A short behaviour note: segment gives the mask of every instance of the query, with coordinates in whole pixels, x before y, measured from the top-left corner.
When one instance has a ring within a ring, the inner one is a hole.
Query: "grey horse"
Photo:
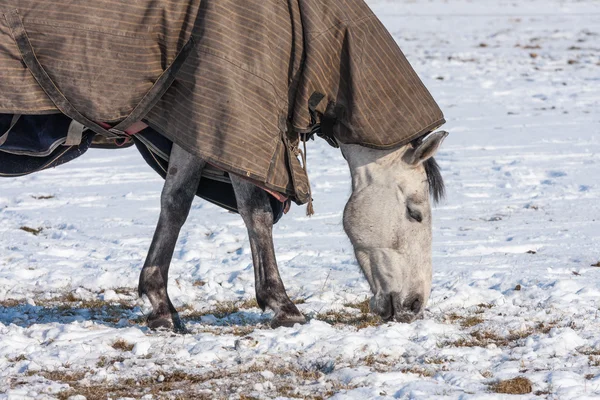
[[[420,317],[431,293],[432,263],[431,255],[432,229],[430,196],[436,201],[443,197],[444,185],[438,166],[433,157],[448,132],[438,131],[393,150],[378,150],[356,145],[339,145],[351,171],[352,193],[345,207],[343,219],[344,228],[353,246],[359,264],[370,286],[373,296],[370,302],[371,311],[388,320],[409,323]],[[179,333],[187,331],[169,297],[167,289],[169,267],[180,231],[187,218],[206,163],[174,144],[161,197],[161,211],[159,221],[139,279],[139,294],[148,296],[153,310],[148,317],[148,327],[155,329],[172,329]],[[306,323],[306,319],[289,298],[278,270],[273,239],[273,215],[268,193],[246,180],[231,174],[231,180],[235,192],[239,212],[247,227],[254,266],[256,297],[259,307],[275,312],[271,325],[275,327]]]

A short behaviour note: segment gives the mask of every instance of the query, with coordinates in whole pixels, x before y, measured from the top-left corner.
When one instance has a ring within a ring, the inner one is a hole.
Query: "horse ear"
[[[407,150],[404,156],[404,161],[412,165],[419,165],[435,155],[442,143],[449,133],[445,131],[439,131],[429,135],[417,144],[416,144],[414,148]]]

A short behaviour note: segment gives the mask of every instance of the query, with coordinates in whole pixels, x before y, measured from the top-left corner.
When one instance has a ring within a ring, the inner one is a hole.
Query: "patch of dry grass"
[[[324,374],[318,370],[314,370],[304,369],[296,366],[286,365],[282,365],[278,366],[269,366],[268,370],[270,370],[275,374],[279,376],[295,377],[305,381],[316,381],[320,379]],[[266,368],[263,366],[257,365],[253,368],[259,368],[255,371],[260,372]]]
[[[530,380],[524,377],[517,377],[512,379],[504,380],[499,381],[490,385],[490,390],[495,393],[507,394],[520,395],[527,394],[531,393],[533,389],[532,384]]]
[[[246,326],[209,326],[203,327],[198,330],[194,330],[194,333],[210,333],[216,335],[231,335],[240,337],[249,335],[258,329],[269,329],[266,327],[263,328],[251,325]]]
[[[114,293],[116,293],[120,295],[133,296],[137,296],[137,288],[121,287],[117,288],[112,289],[116,292]]]
[[[222,319],[240,311],[239,307],[233,302],[225,302],[219,303],[216,307],[207,311],[193,311],[187,315],[186,313],[186,318],[195,319],[199,319],[204,316],[209,315],[214,315],[215,318]]]
[[[373,314],[365,313],[352,313],[345,311],[331,310],[324,313],[316,314],[315,319],[323,321],[332,325],[350,325],[356,327],[358,330],[373,326],[379,326],[385,322],[380,317]]]
[[[48,299],[40,298],[33,299],[38,306],[49,307],[47,308],[55,307],[63,309],[97,309],[115,307],[127,310],[131,310],[136,307],[131,302],[126,300],[108,301],[98,299],[86,300],[78,298],[73,292],[68,292]]]
[[[33,228],[26,226],[21,226],[19,229],[28,233],[30,233],[34,235],[34,236],[38,236],[44,229],[43,227]]]
[[[66,383],[71,383],[81,381],[86,375],[88,371],[43,371],[36,374],[42,376],[46,379],[57,382]]]
[[[255,299],[250,299],[239,302],[221,302],[211,309],[202,311],[195,311],[191,305],[186,306],[185,305],[181,311],[190,310],[182,314],[187,318],[193,320],[197,320],[203,317],[203,316],[212,315],[219,319],[222,319],[230,316],[243,310],[258,308],[260,307]]]
[[[533,330],[513,331],[507,336],[502,336],[494,332],[483,330],[478,330],[470,333],[469,337],[461,338],[453,342],[448,342],[444,344],[454,347],[485,347],[491,344],[493,344],[499,347],[506,347],[521,339],[525,338],[533,334]]]
[[[46,297],[41,293],[34,297],[33,300],[37,306],[45,308],[53,315],[59,314],[61,316],[72,316],[84,310],[90,313],[91,320],[97,320],[112,323],[116,323],[123,319],[127,319],[131,318],[131,312],[136,306],[135,302],[130,300],[121,300],[108,302],[100,299],[85,300],[78,298],[74,292],[70,291],[50,297]],[[10,308],[17,307],[27,304],[27,299],[9,299],[0,302],[0,307]],[[129,289],[117,289],[123,293]],[[130,320],[131,325],[138,321]],[[44,312],[44,315],[48,314]]]
[[[452,323],[459,323],[463,327],[472,327],[476,325],[480,324],[484,322],[483,318],[476,316],[464,316],[456,313],[452,313],[445,316],[445,320],[446,320]]]
[[[293,398],[316,399],[327,398],[341,390],[354,388],[356,386],[346,385],[334,380],[328,380],[330,389],[322,388],[323,393],[316,393],[312,395],[301,394],[298,389],[298,381],[317,381],[325,376],[320,371],[304,369],[299,367],[285,364],[276,365],[256,363],[251,365],[237,368],[217,369],[202,373],[193,373],[181,370],[166,372],[157,372],[155,376],[136,378],[123,378],[115,381],[96,384],[84,384],[80,381],[86,376],[87,371],[46,373],[41,374],[47,379],[69,385],[69,388],[59,393],[57,398],[65,400],[74,395],[83,395],[89,400],[104,400],[108,398],[131,397],[138,398],[148,394],[158,399],[213,399],[217,392],[223,398],[228,398],[232,395],[236,395],[247,392],[247,382],[262,382],[265,378],[260,375],[262,371],[267,370],[271,371],[278,377],[271,382],[274,386],[271,394]],[[246,394],[243,398],[250,399],[250,395]]]
[[[241,303],[237,305],[238,308],[243,310],[244,309],[248,309],[259,308],[259,306],[257,300],[254,298],[243,301],[242,303]]]
[[[600,367],[600,357],[589,355],[588,360],[588,365],[591,367]]]
[[[481,376],[487,379],[491,379],[493,377],[493,373],[491,371],[487,370],[483,371],[480,372]]]
[[[454,359],[445,357],[427,357],[423,359],[423,363],[425,364],[442,365],[450,362],[454,362]]]
[[[343,305],[346,307],[358,309],[359,309],[361,313],[366,314],[370,313],[369,303],[369,299],[362,300],[364,301],[353,303],[347,303]]]
[[[428,369],[416,366],[410,366],[412,367],[407,367],[400,370],[403,373],[409,373],[417,375],[421,377],[432,377],[436,375],[436,371],[432,369]]]
[[[580,354],[581,354],[589,356],[600,356],[600,349],[588,347],[580,347],[576,349]]]
[[[37,305],[54,309],[58,312],[67,315],[73,315],[80,310],[87,310],[91,315],[91,320],[98,320],[111,323],[117,323],[122,319],[131,317],[131,311],[136,307],[131,301],[121,300],[113,302],[108,302],[100,299],[86,300],[79,299],[72,293],[68,293],[51,299],[35,300]],[[130,320],[130,323],[134,324],[138,321]]]
[[[423,377],[433,377],[440,371],[444,371],[449,370],[445,364],[455,361],[447,358],[427,358],[423,359],[423,365],[402,365],[403,361],[400,359],[384,354],[375,354],[371,353],[358,361],[358,363],[350,365],[354,368],[357,368],[362,366],[366,366],[377,372],[382,373],[398,372],[414,374]]]
[[[354,313],[344,310],[332,310],[322,313],[317,314],[314,318],[328,323],[332,325],[350,325],[355,327],[360,330],[372,326],[379,326],[385,322],[378,316],[370,313],[369,306],[369,300],[367,299],[360,302],[343,304],[346,307],[356,309],[360,311],[360,313]]]
[[[479,324],[483,323],[484,321],[482,318],[474,316],[465,318],[461,321],[461,325],[464,327],[472,327]]]
[[[518,341],[526,338],[534,334],[548,334],[550,330],[558,325],[558,321],[554,321],[546,323],[540,323],[533,327],[517,331],[510,331],[508,335],[504,336],[492,331],[480,329],[470,332],[469,336],[461,338],[455,341],[443,343],[441,347],[445,346],[460,347],[485,347],[491,344],[501,347],[515,346]]]
[[[134,346],[134,345],[129,343],[123,339],[119,339],[112,344],[113,349],[128,352],[133,350]]]
[[[0,305],[1,307],[10,308],[16,307],[23,304],[26,304],[26,300],[22,299],[20,300],[12,299],[8,299],[6,300],[0,301]]]
[[[22,361],[28,360],[27,356],[23,354],[20,354],[19,356],[12,358],[8,358],[7,360],[12,363],[14,363]]]

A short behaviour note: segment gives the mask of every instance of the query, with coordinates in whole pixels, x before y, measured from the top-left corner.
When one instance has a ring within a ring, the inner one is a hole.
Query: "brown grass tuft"
[[[17,307],[19,305],[27,303],[25,302],[27,301],[23,299],[21,300],[12,299],[8,299],[0,302],[0,306],[2,307],[9,308]]]
[[[479,324],[483,323],[484,321],[482,318],[478,317],[467,317],[461,321],[461,325],[464,327],[472,327]]]
[[[58,301],[73,303],[73,302],[77,302],[81,299],[79,299],[71,292],[69,292],[59,299]]]
[[[587,347],[583,346],[576,349],[579,353],[584,355],[591,356],[600,356],[600,349],[596,348]]]
[[[86,375],[86,371],[44,371],[37,373],[42,376],[46,379],[58,382],[66,383],[75,382],[81,381]]]
[[[400,371],[403,373],[409,373],[417,375],[421,377],[431,377],[435,376],[436,372],[433,370],[423,368],[421,367],[413,366],[411,367],[404,368]]]
[[[67,389],[57,394],[58,399],[65,400],[74,395],[83,395],[89,400],[103,400],[110,398],[132,397],[137,398],[147,395],[160,399],[210,399],[215,398],[214,393],[229,394],[244,393],[248,382],[260,381],[264,380],[259,374],[265,370],[270,370],[280,378],[274,382],[276,394],[292,398],[320,399],[327,398],[339,391],[351,389],[357,387],[332,380],[318,370],[306,369],[297,366],[286,364],[257,363],[245,366],[214,369],[208,372],[197,373],[180,370],[168,372],[155,371],[151,376],[133,378],[125,377],[110,382],[90,383],[82,381],[88,371],[75,372],[45,373],[45,378],[69,385]],[[319,392],[306,396],[301,394],[297,387],[299,381],[308,381],[313,382],[324,378],[329,383],[328,389],[322,388]]]
[[[380,317],[373,314],[365,313],[361,312],[360,314],[345,312],[347,311],[336,311],[332,310],[327,312],[316,315],[315,319],[323,321],[333,325],[351,325],[360,330],[372,326],[379,326],[384,322]]]
[[[502,380],[491,385],[490,386],[490,390],[495,393],[510,394],[518,395],[527,394],[531,393],[533,389],[532,384],[530,380],[524,377],[517,377],[515,378],[506,380]]]
[[[472,327],[476,325],[480,324],[484,322],[483,318],[476,316],[463,316],[456,313],[452,313],[445,316],[444,317],[446,320],[452,323],[458,322],[463,327]],[[476,311],[475,314],[481,314]]]
[[[368,299],[363,300],[363,301],[355,303],[347,303],[343,305],[346,307],[359,309],[361,313],[366,314],[368,314],[370,311],[369,303],[369,299]]]
[[[96,364],[96,367],[101,368],[103,368],[107,366],[110,362],[110,360],[105,356],[101,356],[98,360]]]
[[[34,235],[34,236],[38,236],[43,230],[45,228],[41,227],[37,228],[33,228],[26,226],[21,226],[19,229],[28,233],[30,233]]]
[[[257,300],[254,298],[252,298],[244,301],[238,305],[238,308],[241,309],[246,309],[259,308],[259,306]]]
[[[116,291],[114,292],[120,295],[126,295],[130,296],[137,295],[137,290],[136,288],[120,287],[119,288],[115,288],[112,290]]]
[[[481,372],[480,373],[484,378],[489,379],[493,377],[493,373],[491,371],[487,370]]]
[[[589,355],[588,360],[588,365],[591,367],[600,367],[600,357]]]
[[[27,358],[26,355],[22,354],[14,358],[9,358],[8,361],[12,363],[23,361],[28,359]]]
[[[219,303],[213,308],[205,311],[195,311],[192,306],[188,305],[184,310],[191,310],[183,315],[189,319],[196,320],[208,315],[214,315],[217,319],[222,319],[246,309],[259,308],[258,302],[254,299],[249,299],[237,303],[231,301]]]
[[[244,326],[237,326],[206,326],[202,327],[198,330],[194,330],[194,332],[203,333],[210,333],[214,335],[232,335],[241,337],[249,335],[257,329],[262,329],[252,325]]]
[[[128,352],[133,350],[134,346],[134,345],[129,343],[123,339],[119,339],[112,344],[113,349],[122,351],[126,351]]]
[[[540,323],[533,327],[517,331],[510,331],[508,335],[502,336],[494,332],[485,330],[476,330],[471,332],[470,337],[465,337],[452,342],[447,342],[443,344],[456,347],[485,347],[491,344],[494,344],[499,347],[505,347],[514,345],[519,340],[524,339],[534,334],[548,334],[550,330],[558,325],[558,321],[552,321],[547,323],[544,322]]]

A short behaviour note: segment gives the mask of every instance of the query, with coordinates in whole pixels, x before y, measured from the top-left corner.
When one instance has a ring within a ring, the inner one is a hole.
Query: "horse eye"
[[[420,223],[423,221],[423,217],[421,213],[417,210],[407,207],[407,211],[409,216],[411,219]]]

